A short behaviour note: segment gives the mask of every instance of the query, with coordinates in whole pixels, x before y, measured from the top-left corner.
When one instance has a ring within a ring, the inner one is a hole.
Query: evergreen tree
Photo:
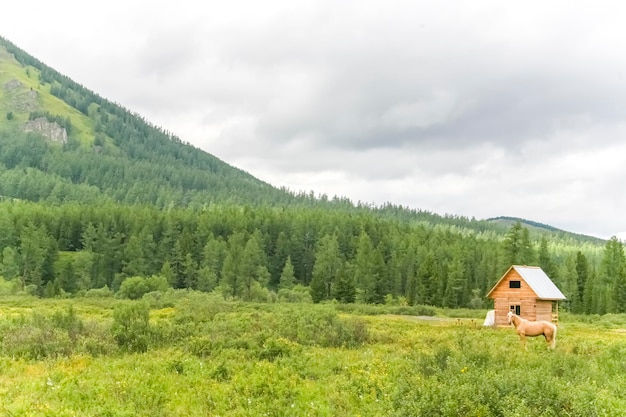
[[[527,228],[523,228],[522,230],[520,258],[519,263],[523,265],[534,265],[535,263],[536,255],[530,237],[529,231]]]
[[[93,254],[88,251],[81,251],[75,253],[73,261],[74,277],[76,281],[75,286],[76,290],[81,290],[86,291],[92,288],[91,273],[93,266]]]
[[[507,264],[505,267],[512,265],[531,265],[534,263],[535,255],[530,238],[528,229],[522,226],[520,221],[516,221],[511,227],[507,233],[503,242],[504,259]]]
[[[243,294],[245,286],[244,280],[246,272],[241,269],[244,262],[245,236],[243,232],[237,232],[230,236],[228,240],[228,246],[226,256],[223,263],[222,270],[222,280],[221,282],[224,286],[225,294],[234,298],[240,298]]]
[[[11,246],[6,246],[2,251],[2,262],[0,266],[0,275],[4,277],[7,280],[11,280],[17,277],[20,272],[20,268],[17,250]]]
[[[193,258],[192,253],[186,253],[184,261],[182,267],[182,271],[184,279],[185,288],[190,289],[197,289],[198,279],[197,275],[198,273],[198,269],[197,264]]]
[[[48,244],[48,236],[46,231],[41,227],[36,226],[32,222],[28,222],[21,231],[20,236],[20,241],[19,252],[21,268],[21,281],[22,289],[25,289],[26,285],[32,285],[41,290],[43,269],[46,258],[46,252]]]
[[[585,255],[579,250],[576,255],[576,289],[575,298],[573,302],[573,312],[579,313],[586,312],[584,298],[585,290],[589,276],[589,267],[587,259]]]
[[[170,261],[165,261],[162,266],[160,270],[160,274],[159,275],[163,277],[167,280],[168,284],[175,282],[175,278],[174,273],[169,262]]]
[[[148,261],[144,252],[144,246],[137,235],[130,236],[130,238],[124,250],[124,258],[122,272],[127,276],[147,276],[149,272],[149,268]]]
[[[374,262],[374,249],[369,235],[363,230],[359,236],[353,267],[353,271],[357,288],[362,300],[367,303],[373,303],[376,297],[376,280]]]
[[[326,284],[325,280],[323,276],[314,274],[312,278],[309,286],[309,290],[311,298],[314,303],[319,303],[327,298],[327,291]]]
[[[343,303],[354,303],[356,300],[356,285],[354,277],[354,273],[350,269],[350,265],[346,263],[342,266],[338,272],[337,276],[336,283],[334,290],[334,298]]]
[[[462,297],[465,290],[465,285],[466,281],[464,276],[465,270],[462,260],[458,258],[453,259],[448,268],[448,273],[446,291],[444,301],[444,307],[456,308],[463,307],[462,302]]]
[[[295,284],[295,278],[293,265],[292,265],[290,256],[288,256],[281,274],[280,279],[279,285],[279,289],[292,289]]]
[[[626,261],[622,243],[614,236],[606,243],[601,265],[601,279],[607,292],[612,292],[613,296],[610,300],[611,304],[607,308],[607,312],[622,312],[626,311],[626,286],[625,269]],[[611,286],[614,291],[610,291]]]
[[[245,289],[245,299],[251,299],[251,291],[254,281],[259,282],[261,273],[264,281],[268,281],[266,272],[267,268],[265,264],[265,256],[262,244],[262,238],[260,233],[257,229],[248,240],[245,245],[240,271]]]
[[[315,258],[315,264],[313,268],[311,287],[311,295],[315,303],[322,300],[331,298],[333,290],[333,286],[335,282],[342,263],[339,251],[337,236],[327,234],[322,237],[318,243]]]
[[[217,276],[215,272],[206,266],[199,268],[197,276],[197,290],[205,292],[211,292],[216,288],[218,284],[218,280]]]
[[[538,264],[546,274],[550,277],[555,277],[555,267],[550,255],[548,247],[548,242],[546,238],[542,237],[540,244],[538,256]]]
[[[218,285],[226,248],[226,244],[221,237],[216,238],[211,234],[206,242],[202,252],[200,267],[207,271],[203,274],[208,277],[212,277],[210,281],[214,281],[214,285]]]
[[[373,272],[372,276],[374,285],[372,296],[370,302],[377,304],[383,304],[385,301],[385,297],[388,292],[388,277],[386,273],[386,265],[381,251],[377,247],[373,253]]]
[[[185,277],[184,273],[185,263],[185,255],[183,251],[182,246],[180,239],[175,241],[173,250],[168,260],[170,267],[172,272],[170,285],[174,288],[185,288]]]

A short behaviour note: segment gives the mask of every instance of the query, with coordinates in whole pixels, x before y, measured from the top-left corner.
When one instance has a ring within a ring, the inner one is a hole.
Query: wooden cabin
[[[494,326],[508,326],[507,315],[509,311],[529,320],[543,320],[558,323],[558,301],[567,299],[540,267],[532,266],[521,266],[512,265],[486,296],[494,300],[495,319]]]

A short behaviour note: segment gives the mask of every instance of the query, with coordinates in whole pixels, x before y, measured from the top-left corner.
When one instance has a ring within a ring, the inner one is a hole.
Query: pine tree
[[[337,275],[336,284],[334,290],[334,298],[343,303],[354,303],[356,300],[356,284],[354,278],[354,273],[350,269],[350,265],[346,264],[340,269]]]
[[[335,234],[323,236],[318,243],[315,258],[315,264],[313,268],[311,287],[311,296],[315,302],[330,298],[332,295],[333,286],[336,280],[342,261],[339,252],[337,237]]]
[[[20,268],[17,250],[11,246],[6,246],[2,251],[2,262],[0,265],[0,275],[7,280],[11,280],[17,277],[20,272]]]
[[[538,264],[546,274],[550,277],[554,277],[556,269],[550,255],[548,247],[548,242],[546,238],[542,237],[540,244],[538,256]]]
[[[353,267],[353,271],[357,288],[361,295],[363,301],[367,303],[373,303],[376,296],[376,282],[374,262],[374,249],[369,235],[363,230],[359,236]]]
[[[626,311],[626,283],[625,272],[626,260],[622,243],[614,236],[606,243],[603,258],[601,264],[601,277],[603,284],[608,288],[613,288],[612,294],[614,295],[610,299],[611,304],[607,308],[607,312],[622,312]]]
[[[520,221],[516,221],[511,227],[505,236],[502,246],[505,264],[503,268],[507,268],[511,265],[532,265],[535,263],[536,255],[533,245],[530,239],[530,234],[528,229],[522,226]]]
[[[288,256],[281,274],[280,279],[279,285],[279,289],[292,289],[295,284],[295,278],[293,265],[292,265],[290,256]]]
[[[48,236],[46,231],[41,227],[35,226],[32,222],[28,222],[21,231],[20,236],[20,243],[19,252],[21,268],[21,281],[22,289],[25,289],[26,285],[34,285],[37,289],[41,289],[42,281],[43,268],[46,258],[46,252],[48,244]]]
[[[587,259],[584,254],[580,251],[578,251],[576,257],[576,291],[573,309],[575,313],[580,313],[585,312],[585,305],[584,298],[585,290],[589,277],[589,267]]]
[[[216,238],[211,235],[206,242],[202,252],[200,267],[206,271],[205,276],[211,276],[215,286],[219,283],[220,275],[226,250],[226,243],[221,237]]]
[[[186,253],[184,261],[182,267],[182,271],[184,279],[185,288],[190,289],[197,289],[197,277],[198,269],[197,264],[193,258],[192,253]]]
[[[457,257],[448,265],[448,273],[446,291],[444,299],[444,306],[446,307],[455,308],[464,307],[461,305],[463,292],[465,291],[465,269],[462,261]]]
[[[226,256],[223,263],[222,270],[222,279],[221,284],[223,284],[227,295],[234,298],[241,298],[245,287],[244,282],[245,272],[241,269],[244,261],[245,237],[244,232],[235,232],[228,240],[228,246]]]

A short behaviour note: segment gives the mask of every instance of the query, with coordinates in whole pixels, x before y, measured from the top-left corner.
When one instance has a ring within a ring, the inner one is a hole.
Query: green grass
[[[14,297],[0,299],[0,415],[17,416],[356,416],[617,416],[626,413],[626,349],[625,316],[579,317],[564,314],[555,351],[547,351],[544,340],[530,339],[523,351],[512,328],[485,329],[472,320],[441,317],[430,319],[392,314],[368,314],[340,311],[334,305],[230,303],[209,295],[184,293],[151,308],[147,353],[132,353],[118,344],[111,331],[115,312],[138,303],[111,299],[42,300]]]

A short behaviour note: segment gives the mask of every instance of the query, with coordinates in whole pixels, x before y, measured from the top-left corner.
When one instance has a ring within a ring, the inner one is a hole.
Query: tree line
[[[614,237],[603,246],[588,244],[569,245],[546,236],[532,241],[529,231],[517,222],[504,235],[464,230],[449,225],[402,221],[378,217],[374,212],[296,207],[213,205],[202,209],[180,208],[161,210],[151,206],[108,204],[51,204],[5,201],[0,203],[0,274],[24,291],[47,297],[82,295],[91,290],[104,289],[138,297],[149,291],[170,288],[217,292],[228,298],[262,301],[277,299],[310,299],[315,302],[334,300],[339,302],[423,304],[442,307],[486,308],[489,304],[484,296],[511,264],[540,265],[568,297],[567,309],[586,313],[623,312],[626,298],[625,262],[622,243]]]

